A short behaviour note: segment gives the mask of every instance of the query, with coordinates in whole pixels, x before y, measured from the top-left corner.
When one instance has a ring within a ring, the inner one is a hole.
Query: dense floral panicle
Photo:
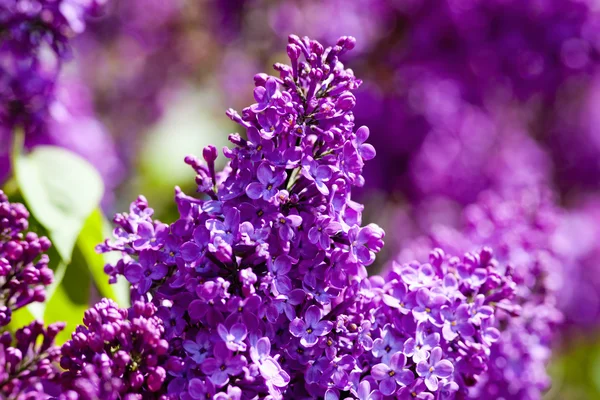
[[[45,328],[41,322],[36,321],[19,329],[13,335],[9,332],[0,333],[0,394],[7,399],[36,399],[47,398],[46,385],[56,377],[58,373],[55,363],[60,355],[60,349],[53,345],[55,337],[64,327],[64,323],[56,323]]]
[[[4,327],[10,323],[13,312],[34,302],[43,302],[45,298],[45,287],[53,281],[53,272],[48,266],[49,257],[45,253],[51,244],[47,237],[39,237],[33,232],[27,232],[29,213],[23,204],[17,203],[10,203],[6,195],[0,190],[0,328]]]
[[[179,364],[167,358],[169,344],[164,338],[163,322],[156,314],[156,306],[151,303],[135,302],[130,309],[120,309],[112,300],[104,299],[85,312],[83,325],[78,326],[72,335],[72,339],[63,345],[61,352],[60,366],[66,370],[61,377],[64,392],[61,399],[79,398],[84,399],[110,398],[119,399],[153,398],[156,393],[161,391],[167,372],[179,372],[169,370],[170,363]]]
[[[23,204],[9,202],[7,196],[0,190],[0,392],[4,398],[38,398],[45,392],[44,383],[54,378],[56,369],[53,363],[57,360],[59,351],[53,344],[54,338],[65,325],[61,323],[53,324],[47,328],[40,322],[34,322],[17,330],[14,335],[7,331],[7,326],[11,321],[13,312],[35,302],[44,302],[46,293],[45,289],[53,280],[53,272],[48,266],[49,257],[45,253],[51,244],[48,238],[39,236],[32,232],[27,232],[29,213]]]
[[[132,204],[130,212],[115,216],[115,238],[98,247],[100,251],[121,251],[123,259],[104,268],[113,281],[121,274],[132,284],[133,298],[154,303],[163,322],[171,356],[181,357],[181,368],[166,375],[165,395],[184,399],[257,397],[288,398],[323,396],[329,390],[350,390],[349,372],[359,367],[352,345],[357,339],[369,345],[367,322],[362,326],[362,317],[344,318],[362,296],[360,285],[367,284],[366,269],[382,246],[384,233],[377,225],[361,226],[362,205],[351,200],[351,187],[364,184],[361,173],[364,162],[376,156],[373,147],[366,143],[370,131],[365,127],[355,129],[352,111],[356,101],[352,93],[361,83],[338,59],[355,45],[353,37],[341,37],[335,46],[326,48],[316,41],[290,36],[287,51],[291,65],[275,64],[279,76],[255,75],[254,103],[240,114],[230,109],[226,114],[247,132],[229,135],[234,147],[223,152],[230,161],[222,173],[215,171],[216,148],[209,146],[203,150],[203,160],[189,156],[185,161],[197,172],[196,181],[203,200],[175,191],[180,218],[169,226],[153,219],[153,211],[142,196]]]
[[[439,248],[431,252],[429,262],[422,264],[415,262],[394,265],[385,278],[371,278],[370,298],[364,300],[364,317],[360,313],[354,317],[365,318],[361,325],[363,338],[368,339],[369,346],[359,358],[362,368],[354,371],[354,392],[370,387],[370,398],[411,398],[432,399],[436,398],[461,399],[467,397],[469,390],[485,373],[489,367],[493,344],[499,339],[502,326],[498,317],[504,314],[516,315],[521,311],[513,301],[516,285],[512,278],[512,269],[501,266],[493,259],[491,250],[486,248],[478,252],[464,254],[463,258],[447,256]]]
[[[498,319],[504,327],[499,340],[492,348],[490,367],[471,392],[472,397],[483,396],[522,399],[539,399],[550,383],[545,371],[555,332],[562,318],[558,308],[557,294],[560,289],[564,260],[551,240],[555,232],[560,214],[549,192],[535,188],[503,193],[486,192],[481,195],[479,201],[465,208],[463,226],[458,228],[446,227],[434,228],[429,237],[417,240],[417,245],[406,249],[399,255],[400,259],[425,258],[423,249],[433,245],[454,251],[476,248],[487,245],[495,249],[498,260],[512,269],[513,280],[517,284],[514,302],[522,309],[519,316],[500,314]]]

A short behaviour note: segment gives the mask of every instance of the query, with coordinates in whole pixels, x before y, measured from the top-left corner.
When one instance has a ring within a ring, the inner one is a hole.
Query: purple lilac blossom
[[[334,47],[324,48],[317,42],[290,36],[287,50],[292,65],[275,64],[279,78],[256,74],[255,104],[243,110],[242,115],[230,109],[227,115],[249,132],[250,142],[233,133],[229,138],[237,147],[223,150],[230,162],[223,172],[215,172],[216,149],[209,145],[203,153],[204,162],[192,156],[185,159],[197,172],[196,181],[202,200],[175,190],[180,219],[169,226],[153,219],[153,211],[142,196],[132,204],[129,213],[116,215],[114,237],[98,247],[100,251],[121,251],[122,259],[104,268],[113,281],[120,274],[130,280],[134,300],[154,304],[161,316],[169,346],[170,367],[186,366],[175,370],[169,369],[161,391],[168,398],[197,399],[208,396],[291,398],[380,398],[385,395],[462,398],[486,371],[493,343],[501,336],[497,316],[507,320],[520,309],[512,303],[516,288],[510,266],[500,267],[489,250],[466,254],[462,260],[435,249],[428,264],[413,263],[395,266],[386,278],[367,276],[366,269],[382,246],[384,233],[377,225],[360,226],[363,206],[351,200],[351,187],[365,183],[361,173],[364,161],[373,158],[375,150],[365,143],[369,131],[363,126],[354,132],[352,91],[360,84],[350,70],[345,70],[337,57],[354,46],[354,38],[342,37]],[[150,260],[161,273],[155,277],[151,264],[140,272],[140,265]]]
[[[564,290],[559,283],[568,280],[563,277],[568,272],[567,261],[556,244],[557,225],[563,217],[560,209],[554,205],[554,201],[549,191],[533,187],[519,190],[509,190],[502,192],[487,191],[481,194],[477,202],[466,207],[463,212],[462,223],[455,227],[439,225],[433,226],[429,235],[416,239],[398,254],[397,260],[424,259],[428,248],[438,246],[448,251],[466,251],[488,246],[494,249],[497,259],[507,267],[516,285],[514,302],[519,311],[515,314],[502,309],[497,318],[504,327],[499,336],[495,331],[486,332],[485,340],[496,341],[491,350],[489,368],[473,386],[470,392],[471,396],[499,397],[521,399],[539,399],[551,383],[545,371],[555,339],[555,333],[561,325],[562,315],[559,309],[558,295]],[[480,270],[460,268],[458,272],[462,278],[470,282],[478,282]],[[464,314],[458,309],[449,317],[455,321],[457,329]],[[446,335],[453,336],[454,332],[446,330]]]
[[[373,347],[371,366],[371,375],[378,383],[381,394],[398,398],[424,398],[431,399],[446,395],[450,398],[467,399],[472,386],[484,377],[491,361],[492,346],[500,336],[502,328],[499,318],[506,314],[518,314],[519,308],[514,302],[516,285],[512,277],[512,269],[501,265],[493,259],[491,249],[485,248],[478,252],[464,254],[463,258],[448,256],[439,248],[431,252],[428,263],[420,264],[415,262],[393,265],[385,278],[371,277],[370,299],[365,301],[366,310],[371,310]],[[462,271],[476,272],[478,279],[469,279],[470,275]]]
[[[134,300],[152,302],[158,309],[157,315],[169,315],[164,324],[171,357],[179,357],[185,368],[175,373],[169,372],[162,390],[168,396],[194,399],[217,392],[236,396],[240,390],[245,397],[293,398],[322,396],[351,388],[350,373],[360,365],[353,355],[355,340],[370,349],[370,322],[357,315],[356,321],[346,320],[360,295],[360,282],[367,282],[366,268],[383,245],[384,232],[375,225],[360,226],[362,206],[351,200],[351,187],[364,184],[361,171],[365,160],[374,157],[374,149],[365,143],[369,131],[365,128],[355,129],[352,111],[354,96],[350,93],[362,83],[338,59],[355,45],[353,37],[341,37],[335,46],[326,48],[315,41],[290,35],[287,51],[292,65],[275,64],[279,76],[255,75],[255,103],[240,114],[230,109],[226,114],[248,131],[249,141],[236,134],[229,136],[235,147],[223,151],[230,161],[223,172],[215,172],[216,149],[210,145],[203,153],[204,162],[192,156],[185,159],[197,172],[196,183],[204,199],[193,198],[176,189],[176,199],[181,219],[168,226],[152,219],[153,211],[142,196],[131,206],[130,213],[116,216],[115,239],[99,247],[101,251],[120,251],[125,256],[115,264],[106,266],[106,272],[113,278],[120,274],[132,278],[131,269],[138,270],[143,258],[155,260],[157,266],[167,265],[168,274],[154,277],[152,267],[142,274],[152,281],[141,285],[137,272],[131,281]],[[181,329],[170,321],[179,319],[187,322]]]
[[[45,253],[51,245],[48,238],[39,236],[33,232],[27,232],[29,213],[22,204],[9,202],[5,194],[0,190],[0,392],[4,398],[39,398],[45,394],[45,384],[53,380],[58,371],[54,364],[60,353],[53,343],[56,336],[64,327],[64,323],[56,323],[45,328],[42,322],[35,321],[24,327],[18,327],[14,335],[7,329],[14,312],[34,302],[44,302],[46,293],[45,288],[53,282],[53,272],[48,266],[49,257]]]

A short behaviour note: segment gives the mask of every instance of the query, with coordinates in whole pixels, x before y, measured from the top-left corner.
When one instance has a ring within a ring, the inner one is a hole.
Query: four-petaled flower
[[[275,169],[265,162],[262,162],[257,169],[257,174],[258,182],[251,182],[246,188],[246,193],[249,198],[256,200],[261,198],[268,201],[275,197],[279,191],[279,187],[285,180],[287,175],[284,169]]]
[[[238,355],[232,356],[231,352],[223,341],[215,344],[213,358],[207,358],[201,365],[201,370],[204,374],[208,375],[210,380],[218,387],[222,387],[228,383],[230,376],[239,375],[247,364],[246,358],[242,355]]]
[[[245,325],[240,323],[234,323],[229,330],[222,324],[218,324],[217,330],[220,337],[225,343],[228,349],[232,351],[245,351],[247,347],[246,343],[244,341],[248,333],[247,329]]]
[[[140,294],[146,294],[154,282],[163,279],[166,275],[168,271],[168,267],[163,263],[158,261],[157,254],[148,250],[141,251],[138,263],[132,263],[125,269],[124,274],[128,281],[132,284],[137,285],[137,289]]]
[[[439,378],[448,378],[454,373],[454,367],[451,362],[442,358],[443,352],[440,347],[436,347],[431,351],[429,359],[419,362],[416,369],[418,375],[423,378],[427,387],[431,391],[437,391],[439,383]]]
[[[381,363],[373,366],[371,370],[371,375],[379,382],[379,389],[383,395],[390,396],[396,391],[398,385],[402,387],[409,385],[414,381],[414,376],[413,372],[405,368],[406,364],[406,356],[400,352],[397,352],[391,356],[389,364]]]
[[[315,305],[311,305],[306,311],[304,316],[304,320],[299,318],[294,319],[290,324],[290,333],[294,336],[299,338],[302,345],[306,347],[313,347],[317,342],[319,337],[326,335],[330,332],[333,326],[333,322],[329,321],[321,321],[321,311],[319,307]]]

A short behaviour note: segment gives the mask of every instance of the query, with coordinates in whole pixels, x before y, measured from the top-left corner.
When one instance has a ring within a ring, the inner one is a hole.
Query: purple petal
[[[277,188],[286,180],[287,176],[286,172],[283,170],[278,170],[271,180],[271,184],[275,187]]]
[[[270,353],[271,349],[271,345],[269,340],[267,337],[263,337],[257,341],[256,346],[259,356],[264,357],[268,356]]]
[[[206,391],[204,383],[198,378],[193,378],[189,381],[188,388],[188,392],[190,396],[194,399],[200,399],[206,396]]]
[[[126,278],[130,283],[135,284],[139,282],[142,279],[144,270],[142,266],[141,265],[137,263],[133,263],[126,267],[124,274]]]
[[[442,378],[447,378],[451,376],[454,371],[454,367],[450,361],[446,360],[441,360],[435,364],[433,373],[439,377]]]
[[[379,389],[383,395],[388,396],[392,395],[396,390],[397,385],[394,379],[390,377],[388,377],[388,378],[381,381],[379,385]]]
[[[301,225],[302,223],[302,217],[301,217],[298,215],[290,215],[286,218],[288,222],[292,227],[297,227]]]
[[[227,371],[228,371],[230,375],[236,375],[240,373],[242,371],[243,367],[247,365],[246,359],[243,356],[239,355],[230,359],[228,363],[227,364]]]
[[[159,263],[154,266],[154,267],[152,272],[150,276],[153,280],[159,280],[165,277],[168,271],[168,267],[164,264],[163,263]]]
[[[306,297],[306,293],[301,289],[295,289],[287,294],[288,298],[288,303],[292,304],[293,305],[297,305],[301,303],[305,298]]]
[[[277,289],[279,293],[284,294],[288,293],[292,288],[292,284],[290,279],[286,276],[279,276],[276,280],[275,284]]]
[[[277,258],[273,264],[273,268],[274,272],[276,272],[277,275],[282,274],[286,274],[290,271],[291,267],[291,259],[287,256],[283,255],[278,257]]]
[[[307,310],[304,318],[306,322],[306,326],[313,327],[320,321],[321,317],[321,312],[318,306],[314,305],[311,305]]]
[[[392,370],[397,371],[401,369],[405,366],[406,360],[405,355],[400,352],[396,352],[391,356],[390,360],[389,365]]]
[[[498,329],[492,327],[485,330],[484,335],[487,340],[491,342],[496,342],[500,337],[500,333]]]
[[[261,183],[255,182],[251,182],[246,188],[246,193],[248,197],[255,200],[259,199],[262,195],[265,187]]]
[[[200,346],[195,341],[189,340],[187,340],[183,342],[183,348],[189,353],[193,354],[198,352],[200,348]]]
[[[428,362],[426,361],[419,361],[417,365],[416,370],[419,376],[425,376],[429,374],[429,370],[430,366]]]
[[[215,385],[219,387],[223,387],[225,385],[229,382],[229,375],[226,371],[222,371],[218,368],[212,375],[211,373],[210,379]]]
[[[411,384],[414,380],[414,375],[412,371],[408,370],[403,370],[395,375],[394,377],[397,383],[402,386],[407,386]]]
[[[220,324],[219,324],[217,328],[217,331],[220,337],[223,341],[227,342],[229,339],[228,340],[229,333],[227,329],[224,325]]]
[[[198,259],[201,253],[201,249],[196,243],[192,242],[186,242],[179,249],[182,257],[185,262],[192,262]]]
[[[316,175],[317,180],[325,181],[330,179],[332,175],[332,170],[330,166],[326,165],[322,165],[317,168]]]
[[[425,378],[425,384],[430,391],[435,392],[438,388],[438,379],[436,376],[432,375],[431,375]]]
[[[361,156],[365,161],[373,159],[376,155],[376,151],[374,147],[370,144],[364,144],[360,146],[359,151],[359,152]]]
[[[268,97],[269,98],[273,97],[276,94],[277,90],[277,82],[274,78],[270,77],[266,80],[265,86],[266,90],[266,93]]]
[[[461,320],[465,320],[469,318],[470,316],[470,306],[467,304],[461,304],[456,310],[456,317]]]
[[[253,94],[255,99],[258,103],[262,103],[265,98],[266,98],[267,90],[265,87],[259,86],[254,89]],[[254,111],[261,111],[263,110],[258,110],[253,108]]]
[[[289,226],[285,224],[279,227],[279,236],[281,240],[285,241],[289,241],[293,238],[294,234],[294,233],[293,229]]]
[[[257,170],[257,177],[260,183],[264,186],[266,186],[271,183],[272,177],[273,179],[273,172],[270,166],[265,162],[264,162],[259,165],[259,166]]]
[[[443,353],[441,348],[439,347],[435,347],[431,352],[430,360],[429,361],[431,365],[435,365],[438,361],[440,361],[442,358]]]
[[[420,306],[427,307],[429,303],[430,299],[430,297],[429,290],[425,288],[420,288],[417,293],[416,298],[417,301]]]
[[[300,341],[301,344],[306,347],[310,347],[314,346],[317,342],[318,341],[318,337],[314,332],[309,334],[308,333],[303,336]]]
[[[406,355],[411,356],[413,355],[416,349],[416,342],[414,338],[408,338],[404,344],[404,346],[403,351]]]
[[[333,327],[333,322],[331,321],[320,321],[314,326],[313,333],[318,336],[322,336],[328,334],[331,330]]]
[[[371,368],[371,374],[373,378],[379,381],[385,379],[390,376],[387,374],[390,372],[390,368],[385,364],[383,363],[379,363],[381,364],[377,364]]]
[[[314,244],[315,244],[320,241],[319,240],[321,235],[321,232],[319,232],[318,227],[314,226],[309,230],[308,235],[309,241]]]
[[[458,335],[452,328],[452,326],[448,323],[444,324],[444,325],[442,329],[442,333],[445,340],[450,342],[454,340]]]
[[[440,334],[436,332],[427,336],[423,342],[423,345],[431,348],[435,347],[439,344],[440,340]]]
[[[246,326],[240,323],[236,323],[231,327],[230,332],[238,342],[246,338],[248,332]]]
[[[362,126],[358,128],[356,132],[355,131],[357,143],[361,144],[365,142],[368,138],[370,134],[369,128],[366,126]]]
[[[289,326],[289,330],[292,335],[296,337],[301,337],[305,334],[306,324],[302,319],[298,318],[296,318],[291,322]]]
[[[475,328],[470,323],[466,322],[462,322],[457,325],[457,329],[460,334],[465,337],[469,337],[474,335],[475,333]]]
[[[219,370],[220,364],[215,358],[208,358],[204,360],[204,361],[200,366],[203,373],[207,375],[211,375],[215,372]]]

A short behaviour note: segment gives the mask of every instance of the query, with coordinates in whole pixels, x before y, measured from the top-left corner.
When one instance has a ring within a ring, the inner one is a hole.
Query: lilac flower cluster
[[[13,312],[34,302],[43,302],[45,298],[45,287],[53,282],[53,272],[48,266],[49,257],[45,253],[51,244],[47,237],[39,237],[33,232],[24,233],[28,228],[29,213],[23,204],[17,203],[10,203],[6,195],[0,190],[0,328],[4,327],[10,323]]]
[[[45,287],[53,281],[53,272],[48,266],[48,255],[42,254],[50,248],[50,241],[45,237],[38,237],[34,232],[27,232],[29,213],[22,204],[9,202],[7,196],[0,190],[0,390],[4,398],[15,398],[20,395],[31,399],[44,392],[43,383],[52,379],[56,373],[56,368],[52,363],[57,359],[59,351],[53,344],[54,339],[65,325],[61,323],[54,324],[45,329],[42,323],[36,321],[17,330],[14,336],[6,330],[14,312],[34,302],[43,302],[45,298]]]
[[[156,307],[151,303],[135,302],[130,309],[120,309],[112,300],[104,299],[89,309],[84,314],[83,325],[77,327],[70,340],[61,347],[60,366],[66,370],[61,376],[62,394],[60,399],[137,399],[148,398],[161,389],[166,377],[166,371],[162,365],[170,362],[166,356],[170,345],[163,337],[164,331],[163,322],[156,314]]]
[[[373,387],[373,378],[378,384],[379,395],[392,396],[403,399],[465,398],[469,396],[469,391],[482,377],[489,367],[492,347],[501,336],[498,315],[518,315],[519,307],[512,302],[515,292],[516,285],[512,278],[512,268],[501,268],[493,258],[491,249],[485,248],[478,252],[465,254],[464,258],[446,256],[440,248],[430,253],[430,263],[394,264],[384,281],[372,289],[373,296],[367,309],[372,309],[368,326],[372,330],[368,335],[372,341],[371,377],[365,379]]]
[[[192,198],[177,190],[176,199],[181,218],[169,226],[152,219],[152,211],[142,197],[133,204],[129,213],[116,216],[115,240],[99,247],[101,251],[121,250],[125,256],[116,264],[107,266],[106,271],[110,276],[124,275],[132,285],[134,299],[154,302],[163,321],[171,355],[182,359],[183,369],[167,368],[167,394],[184,392],[183,398],[196,399],[219,391],[239,399],[240,391],[249,396],[318,396],[334,385],[348,386],[348,373],[356,364],[347,345],[337,355],[331,333],[335,325],[356,338],[357,325],[339,318],[358,296],[358,284],[367,277],[366,269],[382,246],[383,231],[375,225],[360,226],[362,205],[351,201],[351,187],[363,184],[361,172],[364,161],[375,157],[374,149],[366,143],[368,128],[354,129],[352,110],[355,101],[352,92],[361,83],[337,58],[354,46],[354,38],[342,37],[334,47],[325,48],[317,42],[290,36],[288,49],[291,65],[275,64],[279,77],[258,74],[255,78],[255,103],[239,114],[230,109],[227,115],[246,129],[247,140],[234,133],[229,139],[237,146],[223,151],[231,162],[221,174],[215,171],[216,148],[210,146],[204,149],[204,162],[192,157],[185,159],[197,172],[198,191],[206,196],[206,201]],[[304,381],[303,376],[311,373],[316,379]],[[344,363],[329,363],[326,355]]]
[[[504,327],[499,340],[493,347],[488,371],[473,390],[473,395],[495,398],[539,399],[550,383],[545,368],[548,363],[555,334],[562,317],[558,309],[557,294],[559,290],[564,261],[551,241],[557,225],[559,213],[550,194],[546,191],[535,188],[500,193],[489,191],[482,194],[478,202],[468,206],[464,211],[462,227],[455,228],[439,226],[433,229],[429,236],[417,240],[400,253],[399,259],[423,259],[427,248],[438,246],[448,251],[459,251],[488,245],[495,249],[498,260],[511,269],[516,288],[514,302],[521,310],[519,316],[502,314],[497,317]]]

